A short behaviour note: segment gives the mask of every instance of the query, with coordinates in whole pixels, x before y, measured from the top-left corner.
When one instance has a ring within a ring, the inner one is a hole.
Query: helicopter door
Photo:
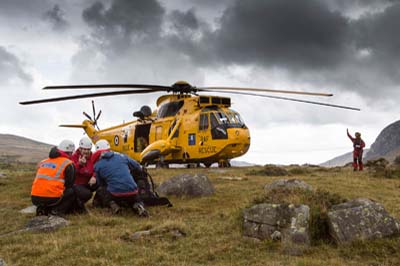
[[[212,112],[211,114],[210,112],[211,129],[211,133],[212,139],[227,139],[228,137],[226,124],[228,120],[224,113],[218,112]]]
[[[151,124],[145,124],[141,125],[136,125],[135,129],[134,144],[134,152],[141,152],[148,146],[149,142],[149,136]]]

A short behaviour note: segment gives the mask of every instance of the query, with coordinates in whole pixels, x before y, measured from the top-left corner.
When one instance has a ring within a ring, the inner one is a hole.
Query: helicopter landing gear
[[[210,168],[212,164],[213,163],[203,163],[206,168]]]
[[[169,168],[169,164],[164,162],[164,158],[165,157],[161,156],[159,157],[159,161],[156,162],[156,168]]]
[[[188,163],[186,167],[189,168],[200,168],[200,166],[201,168],[200,163],[189,163],[189,165]]]
[[[158,161],[155,166],[157,167],[155,168],[162,168],[167,169],[169,168],[169,164],[164,162]]]
[[[230,160],[220,160],[218,163],[218,167],[221,168],[227,168],[231,167],[231,165],[229,161]]]

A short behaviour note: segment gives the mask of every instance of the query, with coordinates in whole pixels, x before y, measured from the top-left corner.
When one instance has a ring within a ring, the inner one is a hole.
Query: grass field
[[[9,265],[75,265],[252,265],[400,265],[400,238],[395,238],[355,243],[344,246],[337,246],[331,243],[315,243],[302,257],[295,257],[283,254],[280,244],[267,241],[257,241],[241,236],[241,212],[243,208],[251,206],[255,199],[262,196],[264,186],[274,180],[281,178],[297,178],[303,180],[315,188],[339,194],[343,198],[367,197],[381,203],[391,215],[400,218],[400,179],[388,179],[372,177],[366,172],[352,172],[348,168],[328,170],[319,168],[307,168],[305,172],[300,170],[292,171],[291,177],[264,176],[255,174],[262,167],[218,169],[149,169],[157,184],[177,174],[184,173],[204,173],[210,178],[216,189],[215,196],[200,198],[180,198],[170,197],[175,207],[149,207],[150,218],[139,218],[127,209],[119,216],[113,216],[106,210],[88,208],[90,213],[85,215],[72,215],[67,217],[71,224],[52,233],[21,232],[9,235],[3,235],[22,228],[34,214],[20,214],[20,210],[30,205],[30,189],[34,174],[32,166],[2,166],[0,171],[4,176],[0,178],[0,257]],[[129,237],[136,231],[150,229],[160,233],[169,228],[177,228],[184,232],[187,236],[177,238],[167,234],[156,234],[147,236],[138,240],[133,240]],[[218,178],[223,177],[243,177],[243,181],[231,181]]]

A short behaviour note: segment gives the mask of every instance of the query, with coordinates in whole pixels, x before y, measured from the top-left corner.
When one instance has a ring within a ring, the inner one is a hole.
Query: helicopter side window
[[[162,105],[159,109],[157,113],[157,118],[163,118],[173,116],[175,116],[177,113],[182,107],[184,103],[183,99],[182,101],[172,102],[167,103]]]
[[[170,134],[174,128],[176,124],[176,120],[175,120],[171,123],[168,133],[169,136]],[[173,136],[171,137],[174,138],[175,138],[179,136],[179,127],[175,132]]]
[[[162,126],[157,126],[155,132],[155,140],[158,140],[162,139]]]
[[[211,127],[211,134],[213,139],[227,139],[228,137],[228,135],[226,129],[226,125],[224,124],[217,118],[219,116],[215,113],[210,113]]]
[[[209,125],[208,113],[204,113],[206,114],[201,114],[200,117],[199,126],[199,130],[204,130],[208,129]]]

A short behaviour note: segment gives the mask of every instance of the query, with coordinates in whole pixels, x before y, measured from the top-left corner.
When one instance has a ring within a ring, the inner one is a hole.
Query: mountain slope
[[[396,156],[400,155],[400,120],[391,124],[384,128],[378,136],[373,144],[372,144],[369,152],[365,159],[368,160],[375,159],[383,157],[392,162]]]
[[[0,134],[0,162],[20,162],[35,163],[40,161],[48,157],[48,153],[50,149],[53,145],[48,144],[40,142],[26,138],[14,135],[8,134]]]

